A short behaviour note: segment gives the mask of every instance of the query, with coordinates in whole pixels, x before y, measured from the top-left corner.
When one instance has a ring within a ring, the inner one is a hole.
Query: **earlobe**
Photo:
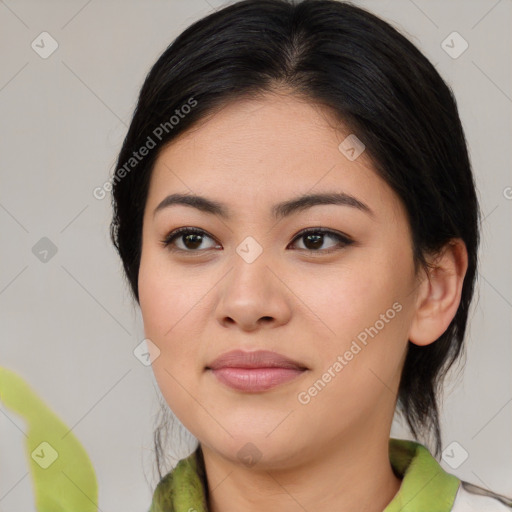
[[[459,306],[464,278],[468,264],[468,258],[465,243],[460,239],[454,239],[445,245],[438,255],[429,262],[428,268],[424,269],[425,276],[420,284],[417,296],[416,308],[409,334],[409,340],[414,344],[423,346],[434,342],[445,332],[455,315]]]

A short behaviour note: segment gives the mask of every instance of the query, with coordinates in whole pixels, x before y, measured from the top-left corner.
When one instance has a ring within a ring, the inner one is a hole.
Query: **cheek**
[[[199,286],[196,280],[184,276],[182,271],[172,269],[165,255],[148,252],[142,255],[139,273],[139,301],[143,319],[146,337],[154,336],[156,344],[162,345],[162,350],[169,343],[185,322],[189,325],[190,317],[194,315],[194,310],[199,304],[201,297],[204,293],[204,287]]]
[[[312,309],[321,322],[320,327],[325,334],[321,359],[321,372],[332,366],[340,355],[345,356],[346,365],[343,370],[345,376],[354,386],[367,385],[372,372],[386,383],[393,379],[400,365],[407,343],[407,334],[414,310],[414,267],[412,261],[405,256],[389,252],[378,257],[374,253],[370,259],[359,255],[336,272],[331,272],[329,277],[319,275],[302,282],[303,290],[297,294],[305,297],[310,289],[306,303],[313,305]]]
[[[354,268],[354,272],[332,277],[324,293],[317,292],[314,310],[330,330],[320,326],[316,333],[324,332],[323,340],[316,338],[315,343],[321,344],[322,349],[317,351],[319,358],[315,371],[301,389],[299,403],[303,404],[305,400],[311,400],[306,409],[313,417],[331,417],[334,408],[340,420],[332,420],[332,428],[337,429],[340,421],[347,423],[358,422],[362,416],[375,414],[386,410],[385,403],[391,410],[394,406],[394,390],[398,385],[402,360],[407,346],[407,326],[410,320],[410,310],[405,291],[391,281],[383,280],[380,274],[361,273]]]
[[[190,382],[195,377],[196,367],[199,360],[196,353],[197,348],[193,341],[198,339],[199,324],[194,317],[200,295],[185,279],[175,277],[180,275],[171,271],[154,255],[149,254],[142,257],[139,273],[139,302],[143,320],[145,337],[151,340],[157,346],[160,353],[152,364],[153,371],[164,396],[168,402],[171,396],[176,397],[179,393],[179,383]]]
[[[371,326],[397,302],[402,303],[410,290],[408,284],[410,277],[403,272],[398,273],[392,269],[393,262],[386,264],[367,261],[363,258],[358,258],[359,261],[350,262],[339,268],[332,267],[319,270],[315,272],[302,273],[293,286],[294,291],[311,310],[323,325],[324,333],[327,337],[334,337],[342,340],[356,335],[362,330]],[[391,310],[389,316],[395,317],[396,310]]]
[[[145,337],[151,340],[158,348],[159,354],[152,364],[152,369],[161,392],[168,405],[181,420],[193,425],[197,423],[195,419],[189,420],[190,414],[194,418],[193,410],[190,406],[190,391],[195,395],[194,388],[199,377],[199,366],[198,347],[193,341],[199,339],[199,319],[195,319],[194,315],[200,298],[205,292],[191,286],[190,280],[175,277],[180,273],[171,272],[157,257],[147,255],[141,259],[139,275],[139,300],[144,326]]]

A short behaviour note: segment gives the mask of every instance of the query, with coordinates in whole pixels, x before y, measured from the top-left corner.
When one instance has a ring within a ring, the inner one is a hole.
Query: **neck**
[[[336,440],[322,451],[317,450],[309,456],[305,455],[300,463],[272,467],[271,465],[258,469],[258,464],[249,468],[225,458],[202,445],[209,492],[209,511],[216,512],[278,510],[283,512],[305,510],[319,512],[346,512],[355,510],[367,512],[382,512],[399,490],[402,481],[395,476],[389,460],[388,442],[390,436],[370,437],[366,433],[348,441]]]

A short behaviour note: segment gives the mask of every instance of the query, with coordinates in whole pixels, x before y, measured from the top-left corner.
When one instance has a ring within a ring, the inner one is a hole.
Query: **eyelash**
[[[324,228],[308,228],[300,232],[293,238],[292,243],[299,239],[311,234],[317,234],[328,235],[338,241],[338,246],[328,249],[320,249],[316,250],[308,249],[297,249],[302,251],[306,251],[310,253],[315,253],[328,254],[341,249],[354,243],[354,241],[345,234]],[[161,242],[164,247],[173,252],[190,253],[196,253],[203,252],[210,249],[187,250],[170,246],[176,239],[185,234],[195,234],[208,237],[215,241],[215,239],[202,230],[197,228],[187,227],[182,227],[170,232]]]

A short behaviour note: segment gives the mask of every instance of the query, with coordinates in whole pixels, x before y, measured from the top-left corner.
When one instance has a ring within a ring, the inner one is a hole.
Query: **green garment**
[[[460,482],[458,478],[444,471],[437,461],[424,446],[416,442],[391,438],[389,442],[389,453],[391,465],[396,473],[402,480],[400,489],[383,512],[446,512],[451,511]],[[174,470],[165,475],[156,487],[149,512],[208,512],[204,463],[200,446],[190,456],[180,461]]]
[[[8,408],[25,420],[27,426],[25,443],[26,455],[33,483],[36,508],[38,512],[97,512],[98,493],[96,476],[92,463],[80,442],[70,430],[30,387],[22,378],[12,371],[0,367],[0,401]]]

